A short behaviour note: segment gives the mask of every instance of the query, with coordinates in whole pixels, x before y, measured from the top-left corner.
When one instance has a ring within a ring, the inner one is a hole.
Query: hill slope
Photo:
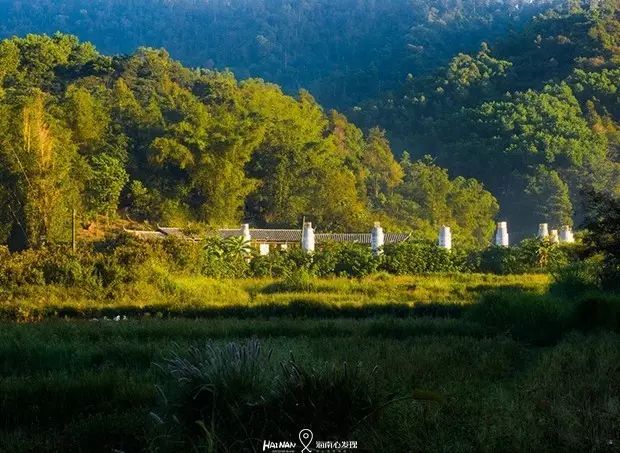
[[[193,0],[141,0],[128,2],[123,0],[92,0],[86,3],[79,0],[0,0],[0,38],[31,33],[70,33],[93,43],[105,53],[131,53],[141,46],[166,48],[173,57],[190,66],[222,69],[228,67],[240,78],[259,77],[280,84],[289,92],[297,92],[299,88],[308,88],[320,102],[332,106],[345,106],[375,96],[382,90],[395,87],[408,72],[423,73],[445,63],[456,52],[474,50],[481,41],[506,35],[512,29],[518,29],[535,14],[547,8],[554,0],[532,2],[525,0],[469,0],[440,2],[428,0],[395,0],[384,2],[373,0],[216,0],[200,2]]]

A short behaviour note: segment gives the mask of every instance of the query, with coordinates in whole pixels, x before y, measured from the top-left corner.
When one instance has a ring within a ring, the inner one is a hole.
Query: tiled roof
[[[184,238],[187,235],[179,228],[158,227],[158,230],[167,236],[171,236],[180,237]]]
[[[301,242],[302,236],[302,229],[250,229],[250,233],[252,240],[262,242],[289,243]],[[315,233],[315,239],[317,243],[336,242],[347,242],[365,244],[371,245],[371,233]],[[184,233],[182,229],[176,228],[158,227],[158,231],[136,230],[126,230],[128,233],[133,234],[143,239],[161,239],[170,236],[189,239],[200,239],[197,237],[191,237]],[[406,241],[411,235],[407,233],[385,233],[384,238],[385,244],[396,243]],[[241,236],[241,229],[222,229],[217,231],[222,238],[238,237]]]
[[[179,238],[186,239],[201,240],[201,237],[199,236],[185,233],[181,228],[163,227],[158,226],[158,231],[162,232],[166,236],[171,236]]]
[[[302,234],[302,230],[284,229],[250,229],[250,233],[252,240],[256,241],[275,242],[301,242]],[[333,242],[350,242],[364,244],[371,244],[371,233],[315,233],[315,241],[318,243]],[[385,244],[402,242],[408,239],[410,235],[407,233],[385,233]],[[241,235],[241,229],[226,229],[224,230],[218,230],[222,238],[237,237]]]
[[[301,242],[302,234],[302,230],[298,229],[250,229],[250,234],[252,239],[257,241],[274,242]],[[219,231],[221,238],[237,237],[241,235],[241,229],[223,229]]]
[[[317,243],[326,242],[350,242],[371,245],[371,233],[319,233],[314,235]],[[407,233],[385,233],[384,238],[384,243],[386,244],[402,242],[408,239],[410,235]]]
[[[163,233],[159,231],[141,230],[131,230],[125,229],[126,233],[132,234],[140,238],[141,239],[162,239],[166,237],[167,236]]]

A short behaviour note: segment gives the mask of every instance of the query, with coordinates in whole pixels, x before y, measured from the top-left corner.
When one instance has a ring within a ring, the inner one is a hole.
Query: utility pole
[[[73,208],[72,213],[72,248],[73,252],[75,252],[77,247],[76,246],[76,210],[77,209]]]

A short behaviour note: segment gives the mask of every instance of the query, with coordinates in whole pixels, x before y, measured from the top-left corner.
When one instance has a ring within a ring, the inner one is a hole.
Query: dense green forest
[[[418,234],[434,237],[441,222],[452,224],[462,244],[484,244],[492,232],[494,216],[498,208],[495,198],[473,179],[452,178],[428,157],[416,162],[406,157],[397,163],[382,130],[372,128],[366,135],[338,112],[325,112],[305,90],[296,98],[288,97],[276,86],[254,79],[238,82],[231,73],[188,69],[171,59],[165,51],[142,49],[127,57],[109,57],[99,54],[90,43],[81,43],[70,35],[37,35],[0,42],[0,154],[2,213],[2,238],[14,246],[36,245],[46,241],[68,240],[72,209],[76,209],[82,222],[122,211],[132,219],[180,225],[198,222],[214,226],[239,224],[243,218],[256,224],[296,226],[305,215],[325,230],[368,230],[376,218],[393,228],[408,229],[414,226]]]
[[[143,46],[166,48],[174,58],[189,66],[216,69],[230,68],[239,78],[258,77],[280,84],[289,93],[296,93],[301,87],[310,90],[320,103],[332,107],[341,107],[375,96],[382,90],[395,87],[410,72],[423,73],[445,63],[457,52],[474,50],[482,40],[493,40],[521,27],[535,14],[558,2],[554,0],[454,0],[444,1],[422,0],[393,0],[382,2],[374,0],[173,0],[92,0],[88,2],[77,0],[0,0],[0,39],[34,33],[52,34],[59,31],[73,34],[93,43],[106,54],[131,53]]]
[[[375,219],[392,230],[413,230],[420,238],[435,239],[439,225],[450,225],[460,246],[483,246],[489,242],[498,213],[510,222],[515,239],[533,234],[539,221],[556,226],[582,222],[581,195],[585,188],[620,193],[619,136],[618,132],[620,71],[618,4],[613,0],[571,4],[530,17],[548,4],[468,3],[427,4],[417,9],[404,2],[347,2],[330,5],[325,2],[162,2],[145,9],[143,2],[93,4],[74,18],[72,2],[2,2],[0,26],[5,34],[62,28],[101,40],[104,35],[128,48],[168,35],[159,28],[176,31],[172,49],[185,42],[198,49],[190,63],[208,67],[230,64],[224,60],[212,63],[198,61],[214,47],[239,61],[241,78],[254,73],[284,83],[287,89],[328,79],[327,86],[342,90],[334,75],[353,84],[359,74],[353,60],[376,86],[349,85],[347,101],[366,98],[343,114],[323,108],[306,89],[292,96],[278,86],[259,79],[240,79],[232,72],[205,68],[189,69],[163,50],[141,47],[128,55],[104,55],[92,44],[67,34],[25,35],[0,42],[0,200],[7,209],[0,211],[0,241],[19,247],[69,239],[72,210],[83,224],[117,216],[159,224],[233,226],[244,220],[257,225],[297,227],[304,215],[325,231],[366,231]],[[270,56],[288,61],[283,67],[250,52],[238,41],[240,34],[271,24],[277,36],[295,36]],[[152,16],[167,11],[180,23],[156,22]],[[479,49],[468,54],[457,51],[475,43]],[[297,60],[314,69],[306,72],[293,64]],[[237,18],[233,13],[242,5],[249,7]],[[205,35],[209,45],[188,37]],[[419,49],[405,55],[398,52],[418,45]],[[281,78],[301,74],[293,83]],[[329,102],[344,101],[336,92]],[[410,26],[423,16],[425,25]],[[211,24],[200,34],[194,27]],[[203,23],[199,12],[211,11]]]
[[[352,109],[351,116],[357,124],[385,126],[396,153],[408,150],[412,156],[432,155],[452,173],[479,179],[499,200],[502,209],[500,215],[512,221],[512,232],[526,233],[537,219],[559,224],[581,223],[581,194],[586,187],[620,194],[619,135],[620,101],[620,29],[618,1],[581,4],[576,3],[535,17],[520,33],[507,36],[494,43],[483,43],[478,51],[469,54],[459,53],[444,67],[429,75],[410,74],[402,87],[377,100],[363,103]]]

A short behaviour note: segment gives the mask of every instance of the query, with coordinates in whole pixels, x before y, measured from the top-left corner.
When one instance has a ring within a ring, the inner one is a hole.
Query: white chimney
[[[548,224],[546,223],[540,223],[538,229],[538,238],[543,239],[547,238],[549,235]]]
[[[452,246],[452,241],[451,228],[447,226],[441,226],[439,233],[438,245],[439,247],[447,250],[451,250]]]
[[[382,254],[382,247],[384,246],[385,238],[383,228],[381,227],[379,222],[375,222],[371,234],[371,248],[374,255],[378,255]]]
[[[302,237],[302,250],[307,253],[313,253],[315,250],[315,237],[314,230],[311,222],[306,222],[303,224]]]
[[[567,225],[565,225],[561,227],[559,234],[559,241],[565,243],[574,243],[575,241],[573,233],[571,227]]]
[[[507,222],[503,221],[497,223],[497,228],[495,238],[495,245],[503,247],[509,247],[509,236],[507,226]]]
[[[244,243],[250,243],[251,241],[250,225],[248,224],[242,224],[241,227],[241,236],[243,240]]]
[[[550,232],[550,241],[553,243],[559,243],[559,239],[558,230],[556,229],[552,229]]]

